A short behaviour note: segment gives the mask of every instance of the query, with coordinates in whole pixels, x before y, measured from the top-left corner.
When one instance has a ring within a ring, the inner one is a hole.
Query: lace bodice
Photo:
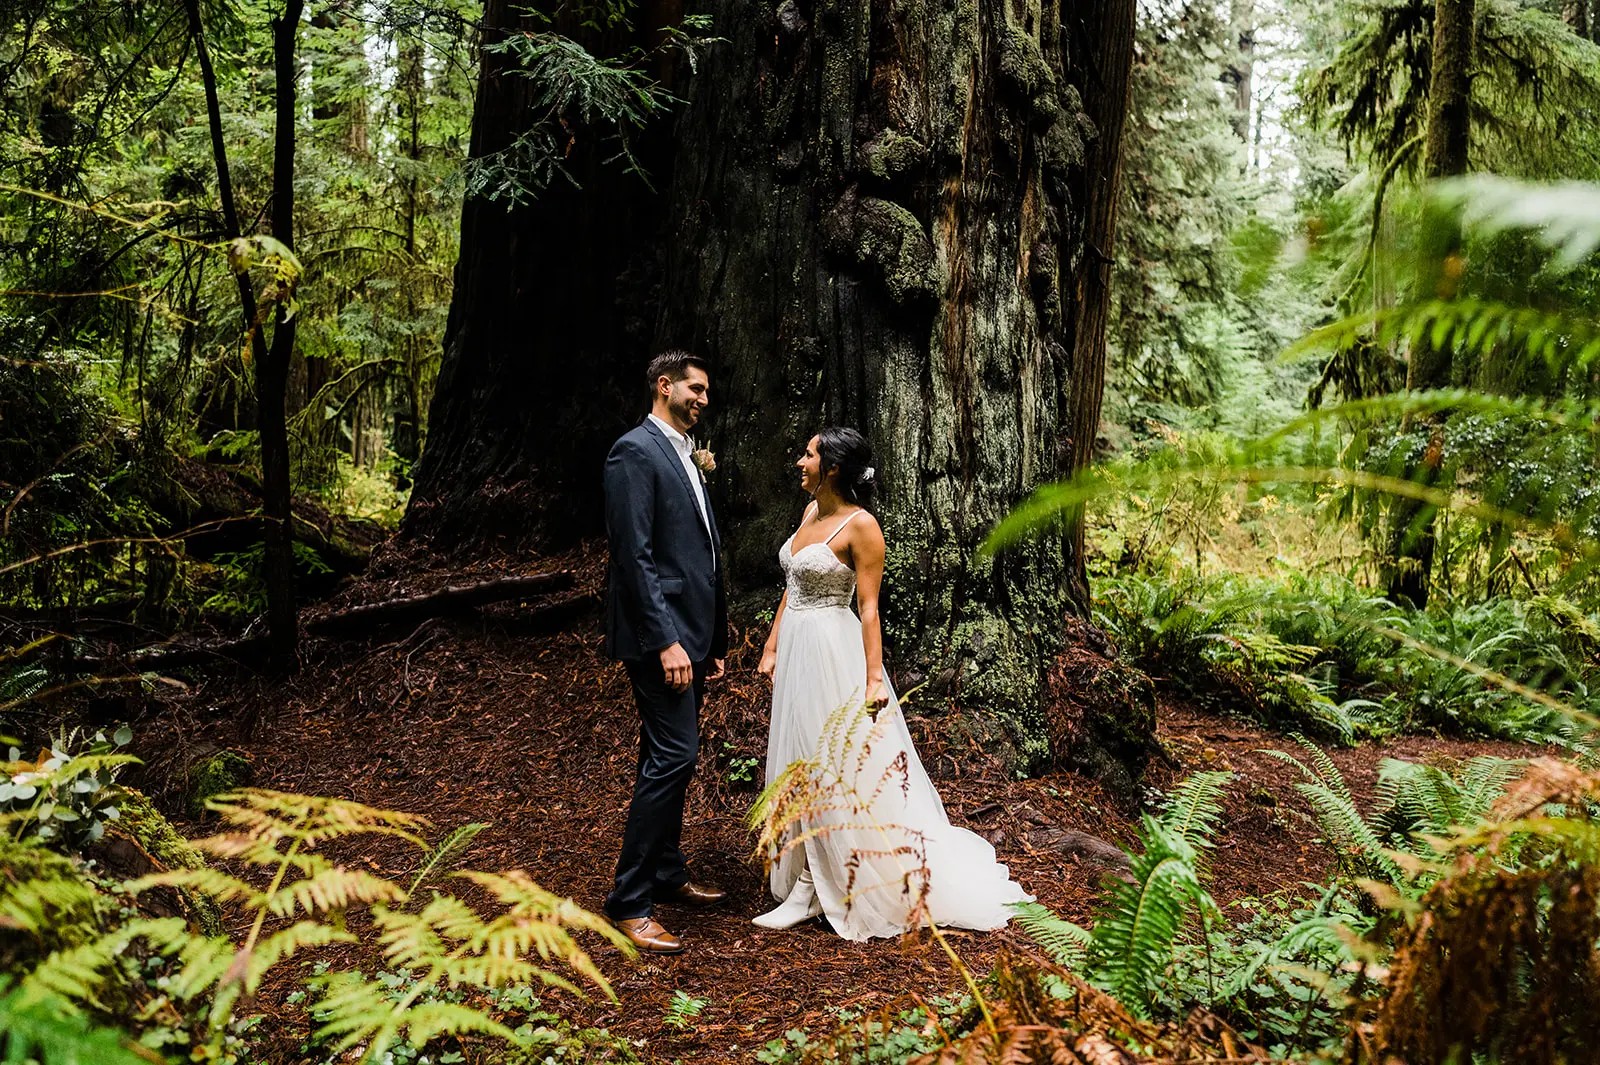
[[[786,575],[788,599],[786,609],[790,611],[826,608],[850,608],[856,585],[855,572],[841,562],[828,543],[814,543],[791,553],[793,535],[780,547],[780,563]]]

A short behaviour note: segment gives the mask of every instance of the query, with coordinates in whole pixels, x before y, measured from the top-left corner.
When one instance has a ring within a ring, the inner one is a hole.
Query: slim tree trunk
[[[1424,144],[1424,177],[1435,180],[1467,173],[1470,136],[1470,70],[1473,54],[1474,0],[1437,0],[1435,7],[1428,118]],[[1427,604],[1435,546],[1435,508],[1409,500],[1396,500],[1391,516],[1391,543],[1387,580],[1389,598],[1408,601],[1419,608]],[[1433,345],[1425,339],[1410,348],[1406,387],[1411,391],[1444,388],[1451,383],[1453,349]],[[1461,252],[1460,232],[1452,223],[1437,234],[1438,243],[1425,260],[1438,266],[1429,281],[1435,290],[1425,295],[1452,298],[1461,272],[1455,266]],[[1439,475],[1446,419],[1441,413],[1411,420],[1402,428],[1427,435],[1421,461],[1412,470],[1412,478],[1424,483],[1433,483]]]
[[[297,323],[283,303],[277,306],[271,343],[264,357],[256,358],[255,379],[257,394],[265,524],[265,565],[271,662],[278,669],[292,669],[297,656],[298,628],[295,594],[290,464],[285,405],[289,368],[294,350]],[[294,244],[294,162],[296,135],[296,40],[303,8],[303,0],[287,0],[282,16],[272,20],[275,76],[275,132],[271,217],[273,237],[292,251]]]
[[[417,257],[417,224],[420,208],[421,119],[425,89],[422,47],[410,39],[401,43],[398,59],[397,82],[401,131],[401,154],[408,164],[400,184],[403,190],[402,217],[403,248],[408,267],[415,267]],[[405,339],[405,369],[399,408],[394,419],[393,446],[396,454],[410,470],[420,456],[421,432],[422,350],[415,335],[408,333]],[[406,285],[405,290],[406,318],[414,321],[418,315],[416,285]],[[402,489],[410,486],[410,477],[404,473],[398,479]]]
[[[1132,0],[1064,10],[1055,4],[877,2],[810,8],[790,2],[758,11],[731,0],[709,3],[716,32],[731,40],[700,66],[679,126],[659,336],[709,356],[721,408],[712,437],[721,454],[715,488],[730,536],[726,556],[738,590],[765,606],[776,596],[774,552],[802,511],[791,463],[808,436],[825,423],[854,424],[870,437],[879,455],[880,515],[887,536],[886,615],[898,677],[1004,725],[1018,765],[1045,758],[1041,682],[1059,644],[1063,616],[1087,605],[1075,535],[1065,529],[992,562],[974,562],[973,550],[997,520],[1037,485],[1066,476],[1092,449],[1103,369],[1105,270],[1114,215],[1117,145],[1131,59]],[[1108,127],[1099,145],[1086,97]]]
[[[1105,380],[1106,332],[1111,310],[1111,286],[1117,213],[1121,199],[1123,131],[1131,103],[1133,49],[1137,24],[1137,0],[1108,0],[1092,6],[1082,30],[1083,45],[1078,52],[1088,57],[1088,90],[1084,93],[1091,121],[1100,134],[1092,141],[1084,170],[1085,220],[1085,251],[1074,274],[1074,287],[1069,305],[1075,311],[1072,385],[1068,416],[1073,444],[1071,463],[1074,472],[1086,468],[1094,460]],[[1075,604],[1088,604],[1089,592],[1084,566],[1084,524],[1080,512],[1070,524]]]
[[[298,637],[294,587],[289,461],[284,403],[287,389],[288,364],[294,341],[294,322],[285,320],[281,306],[270,347],[259,320],[256,292],[247,271],[235,273],[243,319],[248,333],[255,373],[257,416],[263,477],[264,545],[264,575],[267,592],[270,660],[277,669],[292,669],[295,660]],[[292,248],[294,117],[294,37],[303,5],[301,0],[290,0],[284,18],[273,22],[277,89],[273,205],[274,237]],[[201,72],[225,233],[229,238],[243,236],[232,184],[215,75],[207,44],[198,0],[185,0],[185,8]]]
[[[1233,0],[1230,11],[1230,35],[1236,52],[1221,80],[1229,87],[1232,105],[1230,119],[1233,130],[1244,144],[1252,145],[1253,103],[1253,79],[1256,39],[1256,0]]]

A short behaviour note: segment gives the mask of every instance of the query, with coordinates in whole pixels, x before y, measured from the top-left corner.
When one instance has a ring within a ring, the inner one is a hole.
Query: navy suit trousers
[[[654,894],[686,884],[690,877],[680,845],[687,788],[695,769],[699,745],[698,713],[703,701],[708,661],[694,663],[694,682],[685,692],[675,692],[666,684],[660,660],[652,658],[625,661],[641,720],[640,741],[636,782],[616,871],[615,886],[605,902],[604,911],[615,920],[643,917],[652,914]]]

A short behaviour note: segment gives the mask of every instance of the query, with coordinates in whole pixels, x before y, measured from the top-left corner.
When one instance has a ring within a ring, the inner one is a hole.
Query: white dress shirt
[[[691,487],[692,493],[709,536],[710,524],[704,492],[703,476],[693,462],[691,444],[688,438],[669,423],[651,413],[648,416],[663,433],[677,452]]]

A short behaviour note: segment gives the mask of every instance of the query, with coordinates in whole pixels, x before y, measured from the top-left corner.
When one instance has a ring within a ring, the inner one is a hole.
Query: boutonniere
[[[716,458],[713,452],[706,448],[700,447],[692,449],[690,458],[695,467],[704,475],[715,471],[717,467]]]

